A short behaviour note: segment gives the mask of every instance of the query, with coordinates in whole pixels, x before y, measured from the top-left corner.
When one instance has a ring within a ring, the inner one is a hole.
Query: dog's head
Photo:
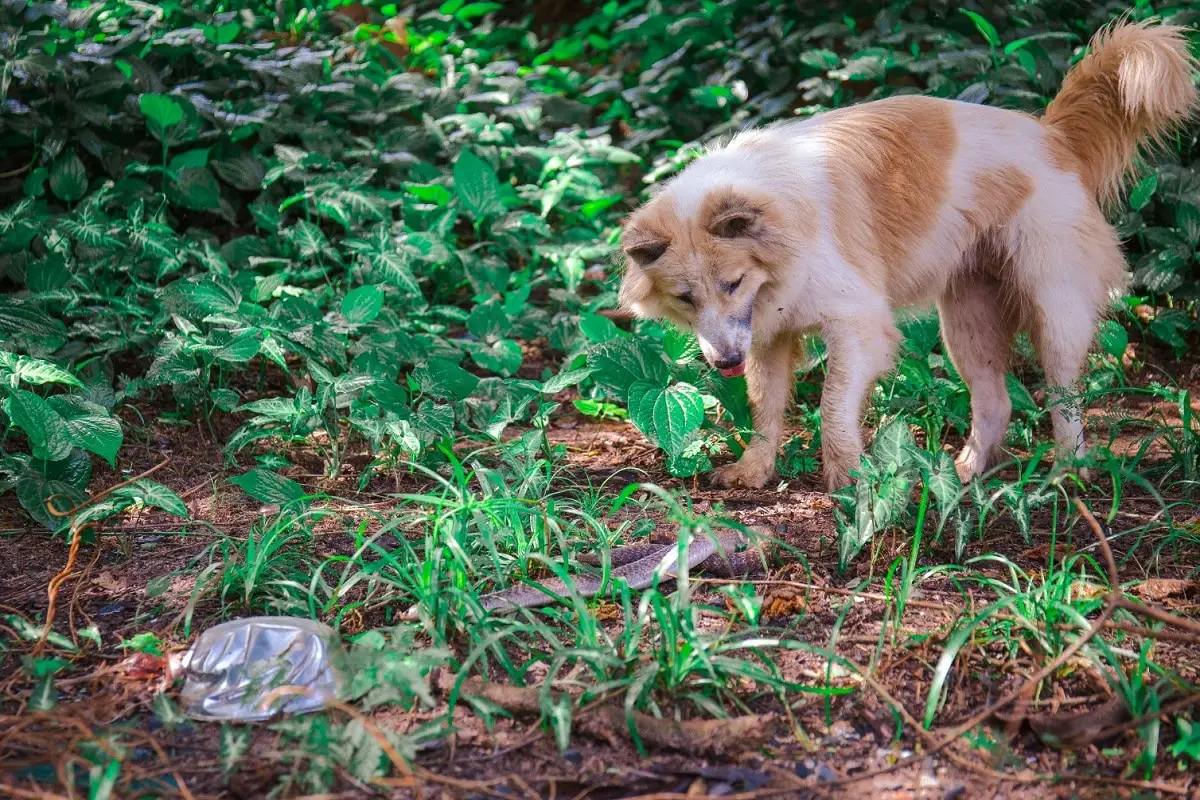
[[[627,264],[619,295],[621,305],[641,317],[669,320],[681,328],[695,332],[706,360],[728,377],[742,374],[749,353],[756,300],[779,266],[782,224],[773,199],[767,194],[733,186],[706,187],[699,198],[680,197],[682,187],[673,187],[651,200],[627,219],[622,234],[621,249]]]

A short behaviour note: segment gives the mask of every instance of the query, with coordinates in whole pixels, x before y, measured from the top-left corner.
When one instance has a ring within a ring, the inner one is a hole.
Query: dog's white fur
[[[891,368],[900,337],[892,316],[897,307],[937,303],[948,352],[972,392],[972,429],[956,463],[964,481],[982,472],[1002,440],[1012,412],[1004,378],[1014,334],[1029,331],[1046,373],[1059,456],[1084,454],[1081,409],[1066,396],[1077,383],[1101,314],[1125,280],[1126,266],[1115,230],[1105,221],[1102,205],[1117,196],[1132,170],[1138,147],[1161,141],[1197,107],[1195,64],[1179,27],[1121,21],[1098,34],[1089,52],[1068,74],[1058,97],[1041,118],[992,107],[912,95],[876,101],[741,135],[689,165],[627,221],[622,237],[628,267],[620,292],[622,304],[640,316],[664,318],[697,332],[705,355],[717,367],[744,362],[757,433],[740,461],[716,471],[719,484],[762,487],[773,472],[803,333],[820,332],[830,355],[822,403],[823,459],[828,488],[846,485],[862,451],[861,406],[876,380]]]

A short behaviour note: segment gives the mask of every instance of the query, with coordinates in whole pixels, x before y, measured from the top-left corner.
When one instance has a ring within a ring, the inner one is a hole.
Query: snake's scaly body
[[[725,532],[712,537],[700,533],[694,534],[686,552],[688,572],[700,569],[720,577],[740,577],[762,568],[762,551],[739,532]],[[485,610],[505,611],[543,606],[572,595],[572,589],[583,597],[593,597],[602,587],[602,575],[578,575],[571,578],[571,587],[555,576],[542,579],[536,584],[520,584],[482,596],[479,600]],[[661,544],[639,543],[616,548],[610,551],[609,583],[617,579],[624,579],[633,590],[645,589],[653,584],[656,571],[663,565],[660,578],[675,578],[678,573],[676,561],[678,552],[677,543]],[[603,560],[597,552],[578,556],[578,562],[599,567]],[[416,619],[418,606],[413,606],[403,615],[409,619]]]
[[[694,535],[686,551],[686,559],[689,571],[701,569],[723,577],[735,576],[752,570],[762,557],[757,549],[746,550],[747,539],[741,533],[729,532],[712,537],[701,534]],[[660,577],[677,577],[676,560],[679,547],[673,544],[635,544],[613,549],[610,554],[611,563],[610,580],[624,579],[634,591],[644,589],[653,584],[656,569],[666,562]],[[480,597],[484,609],[495,610],[537,607],[555,602],[560,597],[570,597],[571,589],[559,578],[552,577],[539,581],[541,587],[529,584],[518,585]],[[582,597],[592,597],[601,589],[602,575],[579,575],[572,578],[573,587]],[[582,563],[598,566],[602,563],[598,553],[581,555],[578,560]]]

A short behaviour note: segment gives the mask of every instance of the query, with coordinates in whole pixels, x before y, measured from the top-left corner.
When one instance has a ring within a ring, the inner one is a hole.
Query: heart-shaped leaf
[[[282,506],[298,500],[306,495],[302,486],[297,482],[272,471],[261,468],[254,468],[239,476],[228,478],[229,482],[239,487],[249,496],[263,503]]]
[[[73,203],[82,198],[86,192],[88,184],[87,170],[79,156],[73,151],[69,151],[56,159],[50,171],[49,184],[54,195],[64,202]]]
[[[29,440],[33,458],[44,461],[60,461],[70,456],[74,443],[71,433],[61,415],[44,399],[28,391],[17,389],[9,398],[7,408],[12,424],[24,431]]]
[[[478,222],[496,214],[503,208],[500,201],[500,183],[494,170],[485,162],[469,150],[463,150],[454,164],[453,172],[455,187],[455,193],[471,217]]]
[[[169,96],[160,94],[143,94],[139,99],[139,108],[147,123],[147,127],[154,136],[161,141],[167,141],[170,130],[183,121],[184,116],[183,109],[175,99]]]
[[[367,285],[356,288],[347,293],[342,301],[340,309],[343,316],[352,324],[367,324],[375,320],[382,311],[384,300],[384,293],[380,287],[372,285]]]

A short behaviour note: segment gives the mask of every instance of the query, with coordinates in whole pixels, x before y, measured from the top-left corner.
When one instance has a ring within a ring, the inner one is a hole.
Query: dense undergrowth
[[[614,636],[584,602],[510,620],[472,621],[480,590],[562,568],[560,555],[646,532],[630,521],[614,532],[605,517],[635,501],[698,528],[715,525],[672,494],[617,495],[580,484],[544,431],[567,403],[586,416],[629,419],[660,451],[669,476],[692,477],[739,453],[750,426],[743,379],[725,379],[704,364],[693,339],[653,323],[615,323],[614,245],[621,216],[703,145],[742,127],[907,91],[1040,111],[1093,31],[1128,7],[1080,2],[947,3],[617,2],[583,4],[568,20],[532,3],[222,3],[4,3],[0,10],[0,332],[4,438],[0,488],[40,524],[63,536],[70,521],[45,509],[52,494],[64,508],[86,499],[95,457],[121,469],[123,443],[147,440],[153,423],[234,430],[221,441],[236,487],[279,508],[240,538],[216,540],[195,563],[196,589],[182,622],[210,600],[229,613],[307,614],[338,624],[348,615],[387,608],[386,626],[358,637],[352,698],[366,707],[433,702],[427,680],[434,665],[522,678],[535,661],[553,677],[582,666],[593,694],[624,693],[628,709],[678,704],[684,714],[733,714],[754,701],[730,687],[752,684],[764,696],[846,693],[845,686],[783,679],[771,654],[789,649],[825,650],[792,633],[762,632],[754,588],[726,591],[740,625],[716,637],[701,628],[688,591],[614,594],[625,624]],[[959,443],[968,423],[968,393],[939,347],[936,318],[917,312],[905,319],[905,358],[877,390],[870,422],[881,425],[858,487],[838,496],[838,564],[845,570],[886,529],[916,530],[911,555],[883,567],[900,611],[915,584],[952,572],[995,594],[995,606],[955,627],[926,698],[925,725],[935,721],[956,650],[973,637],[1055,656],[1101,602],[1077,588],[1096,563],[1076,556],[1035,577],[1010,564],[1009,581],[978,577],[966,552],[1002,516],[1028,540],[1039,513],[1062,533],[1078,481],[1052,482],[1041,464],[1046,431],[1033,364],[1012,376],[1014,470],[962,488],[942,445]],[[1200,184],[1195,171],[1196,129],[1185,130],[1157,157],[1114,215],[1127,242],[1134,289],[1102,327],[1085,389],[1093,405],[1146,397],[1179,413],[1144,419],[1115,416],[1094,428],[1093,472],[1103,477],[1109,523],[1129,488],[1157,498],[1167,512],[1128,537],[1148,536],[1167,558],[1196,543],[1196,531],[1173,523],[1200,478],[1200,431],[1183,376],[1146,370],[1147,359],[1183,358],[1198,339]],[[299,449],[317,452],[327,475],[339,475],[351,454],[370,454],[357,485],[407,469],[428,488],[400,496],[390,512],[336,513],[287,475]],[[819,467],[821,346],[813,341],[813,358],[798,377],[795,435],[779,459],[781,479],[803,481]],[[373,777],[387,766],[376,741],[350,724],[336,737],[295,719],[280,724],[304,747]],[[186,519],[187,507],[172,489],[146,478],[87,509],[92,522],[151,505]],[[1157,697],[1127,675],[1118,653],[1093,654],[1140,715]],[[318,557],[310,547],[316,522],[344,527],[352,552]],[[1192,25],[1200,3],[1138,4],[1131,13]],[[333,771],[314,755],[310,773],[290,778],[312,792],[333,784]],[[545,716],[565,748],[572,709],[546,701]],[[1149,771],[1161,756],[1156,722],[1136,764]],[[420,624],[398,624],[392,611],[420,602]],[[423,736],[442,737],[446,725],[397,741],[410,756]],[[52,686],[55,668],[31,663],[39,685]],[[1197,754],[1182,726],[1178,758]],[[1012,613],[1038,624],[1013,629]]]

